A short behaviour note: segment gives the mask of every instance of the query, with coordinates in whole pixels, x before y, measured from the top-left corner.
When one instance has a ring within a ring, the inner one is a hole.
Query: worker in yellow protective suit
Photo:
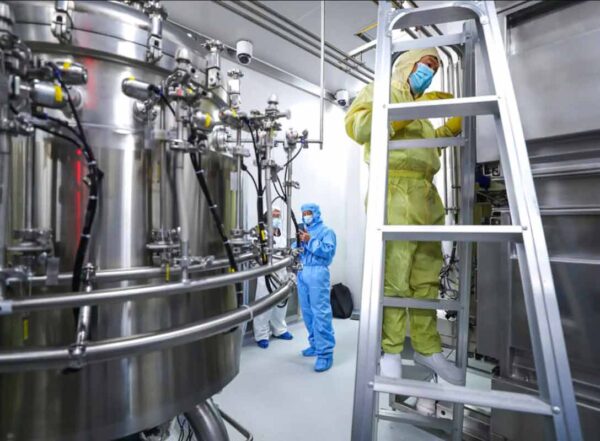
[[[440,150],[436,148],[393,150],[389,155],[387,206],[387,224],[416,225],[444,225],[445,210],[432,180],[440,166]],[[401,354],[405,338],[407,312],[409,319],[411,340],[415,353],[415,362],[428,367],[444,379],[454,384],[461,384],[462,378],[461,371],[441,354],[441,343],[437,327],[436,310],[394,308],[386,307],[383,313],[382,346],[384,354],[380,362],[380,375],[395,378],[401,378]],[[384,288],[384,296],[411,297],[421,299],[434,299],[438,298],[439,276],[443,263],[441,244],[437,242],[395,242],[387,242]],[[425,92],[440,64],[440,56],[435,48],[404,52],[395,62],[392,71],[390,98],[392,103],[410,102],[424,100],[453,98],[450,94],[442,92]],[[353,139],[365,147],[365,160],[369,162],[373,95],[373,84],[368,84],[358,95],[350,107],[345,118],[346,133]],[[462,118],[452,117],[441,127],[435,129],[429,120],[391,121],[390,139],[416,139],[457,136],[461,131]],[[388,148],[382,145],[375,148]]]

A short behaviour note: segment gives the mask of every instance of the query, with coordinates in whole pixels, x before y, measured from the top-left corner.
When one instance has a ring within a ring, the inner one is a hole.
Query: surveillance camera
[[[237,58],[240,64],[244,65],[248,65],[251,61],[253,56],[253,45],[251,41],[247,40],[239,40],[236,44],[236,52]]]
[[[349,93],[346,89],[342,89],[335,92],[335,97],[336,101],[340,106],[345,107],[349,104]]]

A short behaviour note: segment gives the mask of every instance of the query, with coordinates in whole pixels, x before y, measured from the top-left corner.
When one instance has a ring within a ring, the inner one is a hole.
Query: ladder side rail
[[[540,393],[548,398],[555,409],[554,423],[557,439],[574,440],[582,439],[581,431],[559,312],[546,243],[522,127],[503,43],[498,40],[500,34],[494,5],[489,2],[484,2],[488,21],[481,23],[480,28],[485,43],[482,49],[489,61],[486,66],[495,91],[501,98],[499,104],[500,118],[496,120],[503,169],[509,171],[506,175],[507,183],[513,188],[508,193],[512,213],[516,210],[519,224],[529,227],[523,233],[524,243],[517,247],[525,297],[531,300],[527,309]],[[525,258],[526,270],[521,258]]]
[[[460,242],[458,246],[459,258],[459,299],[461,308],[457,313],[457,319],[456,366],[464,371],[463,385],[466,381],[466,372],[468,359],[470,306],[471,294],[473,243]],[[460,152],[461,168],[461,194],[459,220],[460,225],[472,225],[475,196],[476,136],[476,116],[464,118],[464,127],[467,143]],[[471,20],[464,24],[463,31],[466,37],[463,60],[463,91],[465,96],[475,96],[475,50],[476,28]],[[453,407],[453,428],[452,437],[453,441],[463,441],[464,404],[455,403]]]
[[[373,388],[373,382],[376,374],[378,357],[380,350],[381,294],[383,286],[384,246],[382,234],[378,230],[385,222],[388,150],[387,146],[389,138],[388,105],[390,101],[391,50],[391,33],[388,26],[392,11],[390,1],[379,2],[375,76],[373,99],[369,188],[369,199],[367,209],[367,219],[359,332],[352,429],[351,441],[368,441],[373,439],[376,427],[375,418],[375,410],[378,395]]]

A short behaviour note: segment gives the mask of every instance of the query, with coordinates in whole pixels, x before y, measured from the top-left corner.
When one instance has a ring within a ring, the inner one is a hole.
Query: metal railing
[[[168,284],[161,284],[141,286],[130,288],[123,288],[98,290],[87,293],[66,293],[53,295],[35,296],[18,299],[6,299],[0,302],[0,315],[29,312],[43,310],[81,307],[87,305],[94,305],[168,296],[217,288],[257,278],[290,266],[295,261],[291,255],[278,262],[239,272],[209,277],[198,280]]]
[[[296,284],[292,277],[281,287],[271,294],[254,302],[208,319],[163,331],[115,339],[93,342],[89,342],[83,347],[70,346],[58,347],[18,349],[0,352],[0,372],[9,372],[40,369],[55,369],[81,367],[86,364],[133,356],[153,351],[170,348],[213,336],[228,331],[277,305],[287,298]],[[283,267],[291,262],[291,258],[270,266],[272,270]],[[163,285],[163,289],[168,288]]]

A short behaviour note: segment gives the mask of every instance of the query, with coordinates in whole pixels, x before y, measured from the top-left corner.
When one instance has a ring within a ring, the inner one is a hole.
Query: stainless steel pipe
[[[195,405],[193,409],[185,412],[185,416],[191,426],[195,436],[198,441],[229,441],[229,437],[221,415],[219,411],[211,399]]]
[[[90,293],[69,293],[54,295],[36,296],[12,300],[6,300],[1,303],[1,313],[5,314],[65,308],[75,308],[87,305],[94,305],[167,296],[212,289],[254,279],[277,271],[291,265],[295,258],[288,256],[278,262],[243,271],[210,277],[198,280],[169,284],[148,285],[124,289],[120,288],[114,289],[97,290]]]
[[[94,280],[99,283],[104,282],[124,281],[155,278],[166,276],[167,272],[166,268],[162,267],[135,267],[131,268],[97,271]],[[225,258],[213,260],[207,264],[190,265],[188,269],[190,274],[212,271],[229,267],[229,260]],[[29,285],[36,286],[46,284],[47,276],[31,276],[25,281]],[[72,273],[61,273],[58,277],[58,285],[67,285],[71,283],[72,277]],[[236,262],[243,263],[252,260],[256,257],[253,253],[244,253],[236,258]],[[169,275],[179,275],[182,267],[176,266],[169,268]]]
[[[164,331],[135,336],[88,343],[78,358],[72,347],[45,348],[29,349],[0,352],[0,372],[9,372],[39,369],[58,369],[71,366],[75,363],[80,366],[89,363],[93,363],[132,356],[153,351],[161,350],[207,338],[228,331],[245,322],[249,321],[285,300],[290,294],[295,284],[294,280],[288,280],[283,286],[273,293],[252,303],[205,320]],[[287,264],[290,260],[279,262]]]

